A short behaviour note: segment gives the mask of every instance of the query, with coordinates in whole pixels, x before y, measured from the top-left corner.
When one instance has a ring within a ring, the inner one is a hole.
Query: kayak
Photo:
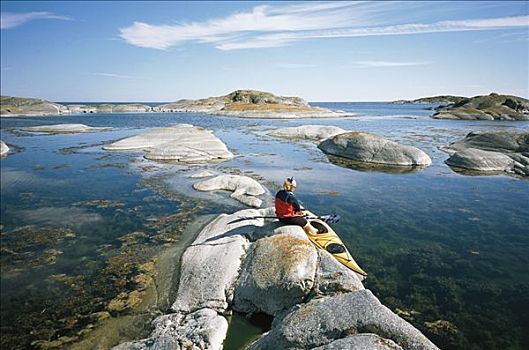
[[[307,234],[308,238],[317,246],[325,250],[335,257],[339,262],[356,273],[367,277],[367,273],[356,263],[347,249],[339,237],[327,223],[319,219],[311,219],[310,222],[319,232],[318,234]],[[306,210],[304,212],[310,216],[317,216]]]

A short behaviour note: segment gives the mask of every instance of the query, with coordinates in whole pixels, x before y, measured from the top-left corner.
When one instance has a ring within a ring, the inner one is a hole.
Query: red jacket
[[[292,192],[284,190],[280,190],[276,195],[275,200],[275,208],[276,216],[279,218],[298,216],[300,216],[301,208],[300,204],[295,196]]]

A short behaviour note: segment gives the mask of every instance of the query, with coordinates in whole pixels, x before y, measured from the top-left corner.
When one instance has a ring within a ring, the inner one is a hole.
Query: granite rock
[[[328,154],[357,161],[385,165],[410,166],[426,166],[432,163],[429,156],[420,149],[410,146],[405,146],[371,133],[365,132],[347,132],[332,137],[321,142],[318,147],[323,151]]]
[[[109,150],[118,150],[122,151],[141,150],[145,151],[145,158],[155,160],[170,160],[189,163],[196,163],[231,159],[233,155],[222,142],[210,131],[202,128],[187,124],[178,124],[171,127],[161,128],[146,132],[142,134],[124,139],[105,146],[104,149]]]
[[[255,180],[246,176],[223,174],[210,179],[199,182],[193,185],[196,190],[203,191],[228,190],[234,192],[229,196],[249,206],[259,208],[263,200],[254,197],[265,193],[265,189]]]

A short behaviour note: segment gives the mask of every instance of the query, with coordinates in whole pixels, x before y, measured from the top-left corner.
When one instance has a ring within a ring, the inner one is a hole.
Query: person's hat
[[[291,177],[287,179],[290,184],[295,187],[297,187],[297,183],[295,179],[293,178],[295,177]]]

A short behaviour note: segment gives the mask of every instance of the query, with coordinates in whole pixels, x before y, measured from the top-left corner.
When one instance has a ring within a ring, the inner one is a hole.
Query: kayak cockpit
[[[318,234],[328,233],[329,231],[326,225],[319,221],[314,220],[310,222],[311,225],[318,230]]]

